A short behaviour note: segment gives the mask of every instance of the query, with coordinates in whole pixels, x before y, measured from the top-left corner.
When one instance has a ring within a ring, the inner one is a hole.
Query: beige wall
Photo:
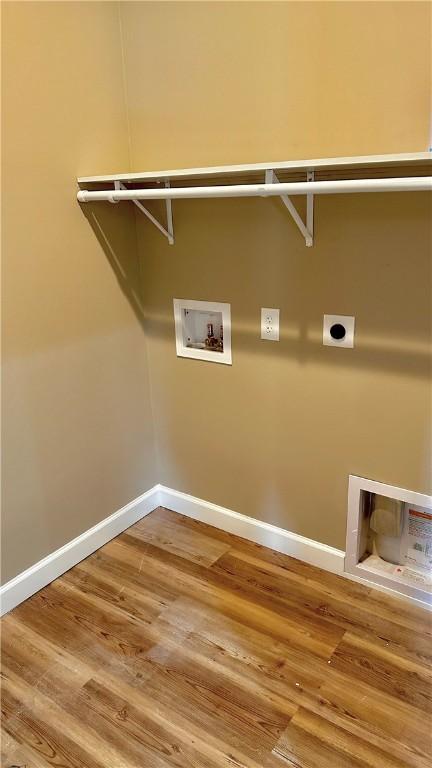
[[[127,86],[131,133],[132,166],[137,170],[318,157],[410,151],[424,151],[428,148],[430,112],[430,49],[431,5],[423,2],[121,2],[127,73]]]
[[[127,169],[129,163],[117,6],[108,2],[3,3],[3,435],[3,580],[7,580],[148,489],[155,482],[153,444],[145,344],[139,306],[138,266],[133,212],[126,206],[79,209],[75,199],[77,174]]]
[[[355,473],[422,492],[430,490],[431,424],[429,369],[430,339],[430,202],[425,194],[317,198],[316,203],[316,243],[309,251],[278,200],[187,201],[174,203],[176,245],[171,248],[141,215],[137,215],[145,304],[150,318],[149,351],[161,482],[338,547],[344,548],[348,473]],[[133,168],[140,169],[334,155],[427,150],[430,84],[430,6],[424,3],[245,3],[127,3],[122,5]],[[172,297],[231,301],[233,325],[233,366],[229,367],[175,358]],[[320,341],[322,313],[354,314],[358,325],[354,351],[323,348]],[[281,307],[281,343],[275,344],[259,340],[259,315],[261,306]]]

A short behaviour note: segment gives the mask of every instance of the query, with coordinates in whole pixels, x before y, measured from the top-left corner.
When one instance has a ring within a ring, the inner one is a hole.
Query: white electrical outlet
[[[279,320],[280,310],[272,308],[261,308],[261,339],[279,341]]]

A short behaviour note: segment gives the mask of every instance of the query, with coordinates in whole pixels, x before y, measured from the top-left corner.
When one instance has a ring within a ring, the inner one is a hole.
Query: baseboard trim
[[[0,588],[0,616],[5,614],[54,580],[159,506],[163,506],[184,515],[271,548],[337,574],[344,575],[344,552],[316,541],[312,540],[278,527],[179,491],[158,484],[99,523],[21,573]]]
[[[5,614],[88,556],[142,518],[151,512],[161,504],[159,496],[159,484],[151,489],[52,553],[18,575],[0,588],[0,616]]]
[[[345,552],[314,540],[309,539],[269,523],[261,521],[193,496],[192,496],[161,485],[158,487],[160,504],[174,511],[260,544],[296,558],[323,569],[344,576],[344,564]]]

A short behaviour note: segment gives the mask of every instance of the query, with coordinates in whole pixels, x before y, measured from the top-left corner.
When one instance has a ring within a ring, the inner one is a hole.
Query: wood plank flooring
[[[7,615],[2,621],[2,767],[55,768],[301,768],[431,768],[432,740],[432,615],[406,603],[162,508],[158,509]]]

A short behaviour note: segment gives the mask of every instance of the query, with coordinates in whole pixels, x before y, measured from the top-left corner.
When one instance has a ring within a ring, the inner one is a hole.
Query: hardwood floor
[[[7,615],[2,622],[2,767],[56,768],[229,768],[430,768],[432,743],[432,614],[401,601],[169,511],[158,509]]]

